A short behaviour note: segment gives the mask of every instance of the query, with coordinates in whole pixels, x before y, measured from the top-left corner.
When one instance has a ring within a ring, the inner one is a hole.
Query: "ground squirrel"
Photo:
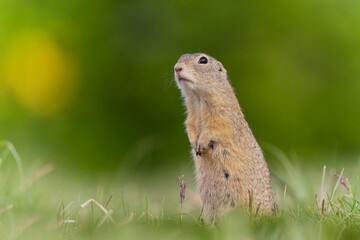
[[[187,110],[187,117],[185,122],[187,134],[191,144],[195,167],[197,187],[203,202],[204,217],[206,221],[215,221],[231,209],[235,207],[241,207],[249,211],[256,212],[261,215],[266,215],[272,213],[276,207],[270,182],[270,174],[261,149],[254,137],[245,119],[233,90],[228,79],[226,71],[220,62],[204,53],[195,54],[186,54],[180,57],[174,68],[176,82],[183,96]]]

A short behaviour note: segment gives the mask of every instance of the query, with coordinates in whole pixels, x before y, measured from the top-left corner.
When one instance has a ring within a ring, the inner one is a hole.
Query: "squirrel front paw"
[[[210,149],[214,149],[216,144],[215,141],[211,140],[204,142],[197,142],[195,149],[194,149],[197,156],[202,156],[202,154],[203,154]]]

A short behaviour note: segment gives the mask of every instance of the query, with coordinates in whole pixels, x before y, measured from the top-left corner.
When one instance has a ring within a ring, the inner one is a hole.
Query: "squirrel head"
[[[181,91],[184,96],[192,92],[200,93],[203,92],[211,91],[220,87],[228,84],[227,75],[226,71],[222,64],[214,58],[206,54],[202,53],[196,53],[194,54],[185,54],[181,56],[177,62],[174,67],[174,72],[177,85]]]

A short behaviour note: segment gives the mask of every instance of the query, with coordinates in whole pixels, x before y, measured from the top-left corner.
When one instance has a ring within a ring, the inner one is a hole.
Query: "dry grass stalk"
[[[185,197],[186,183],[184,177],[184,175],[178,177],[180,190],[180,199],[181,209],[183,208],[183,204]]]

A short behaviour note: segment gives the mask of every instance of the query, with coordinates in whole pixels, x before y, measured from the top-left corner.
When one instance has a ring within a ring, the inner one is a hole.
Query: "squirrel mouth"
[[[194,82],[186,78],[180,77],[178,77],[178,81],[181,82],[192,83],[193,85]]]

